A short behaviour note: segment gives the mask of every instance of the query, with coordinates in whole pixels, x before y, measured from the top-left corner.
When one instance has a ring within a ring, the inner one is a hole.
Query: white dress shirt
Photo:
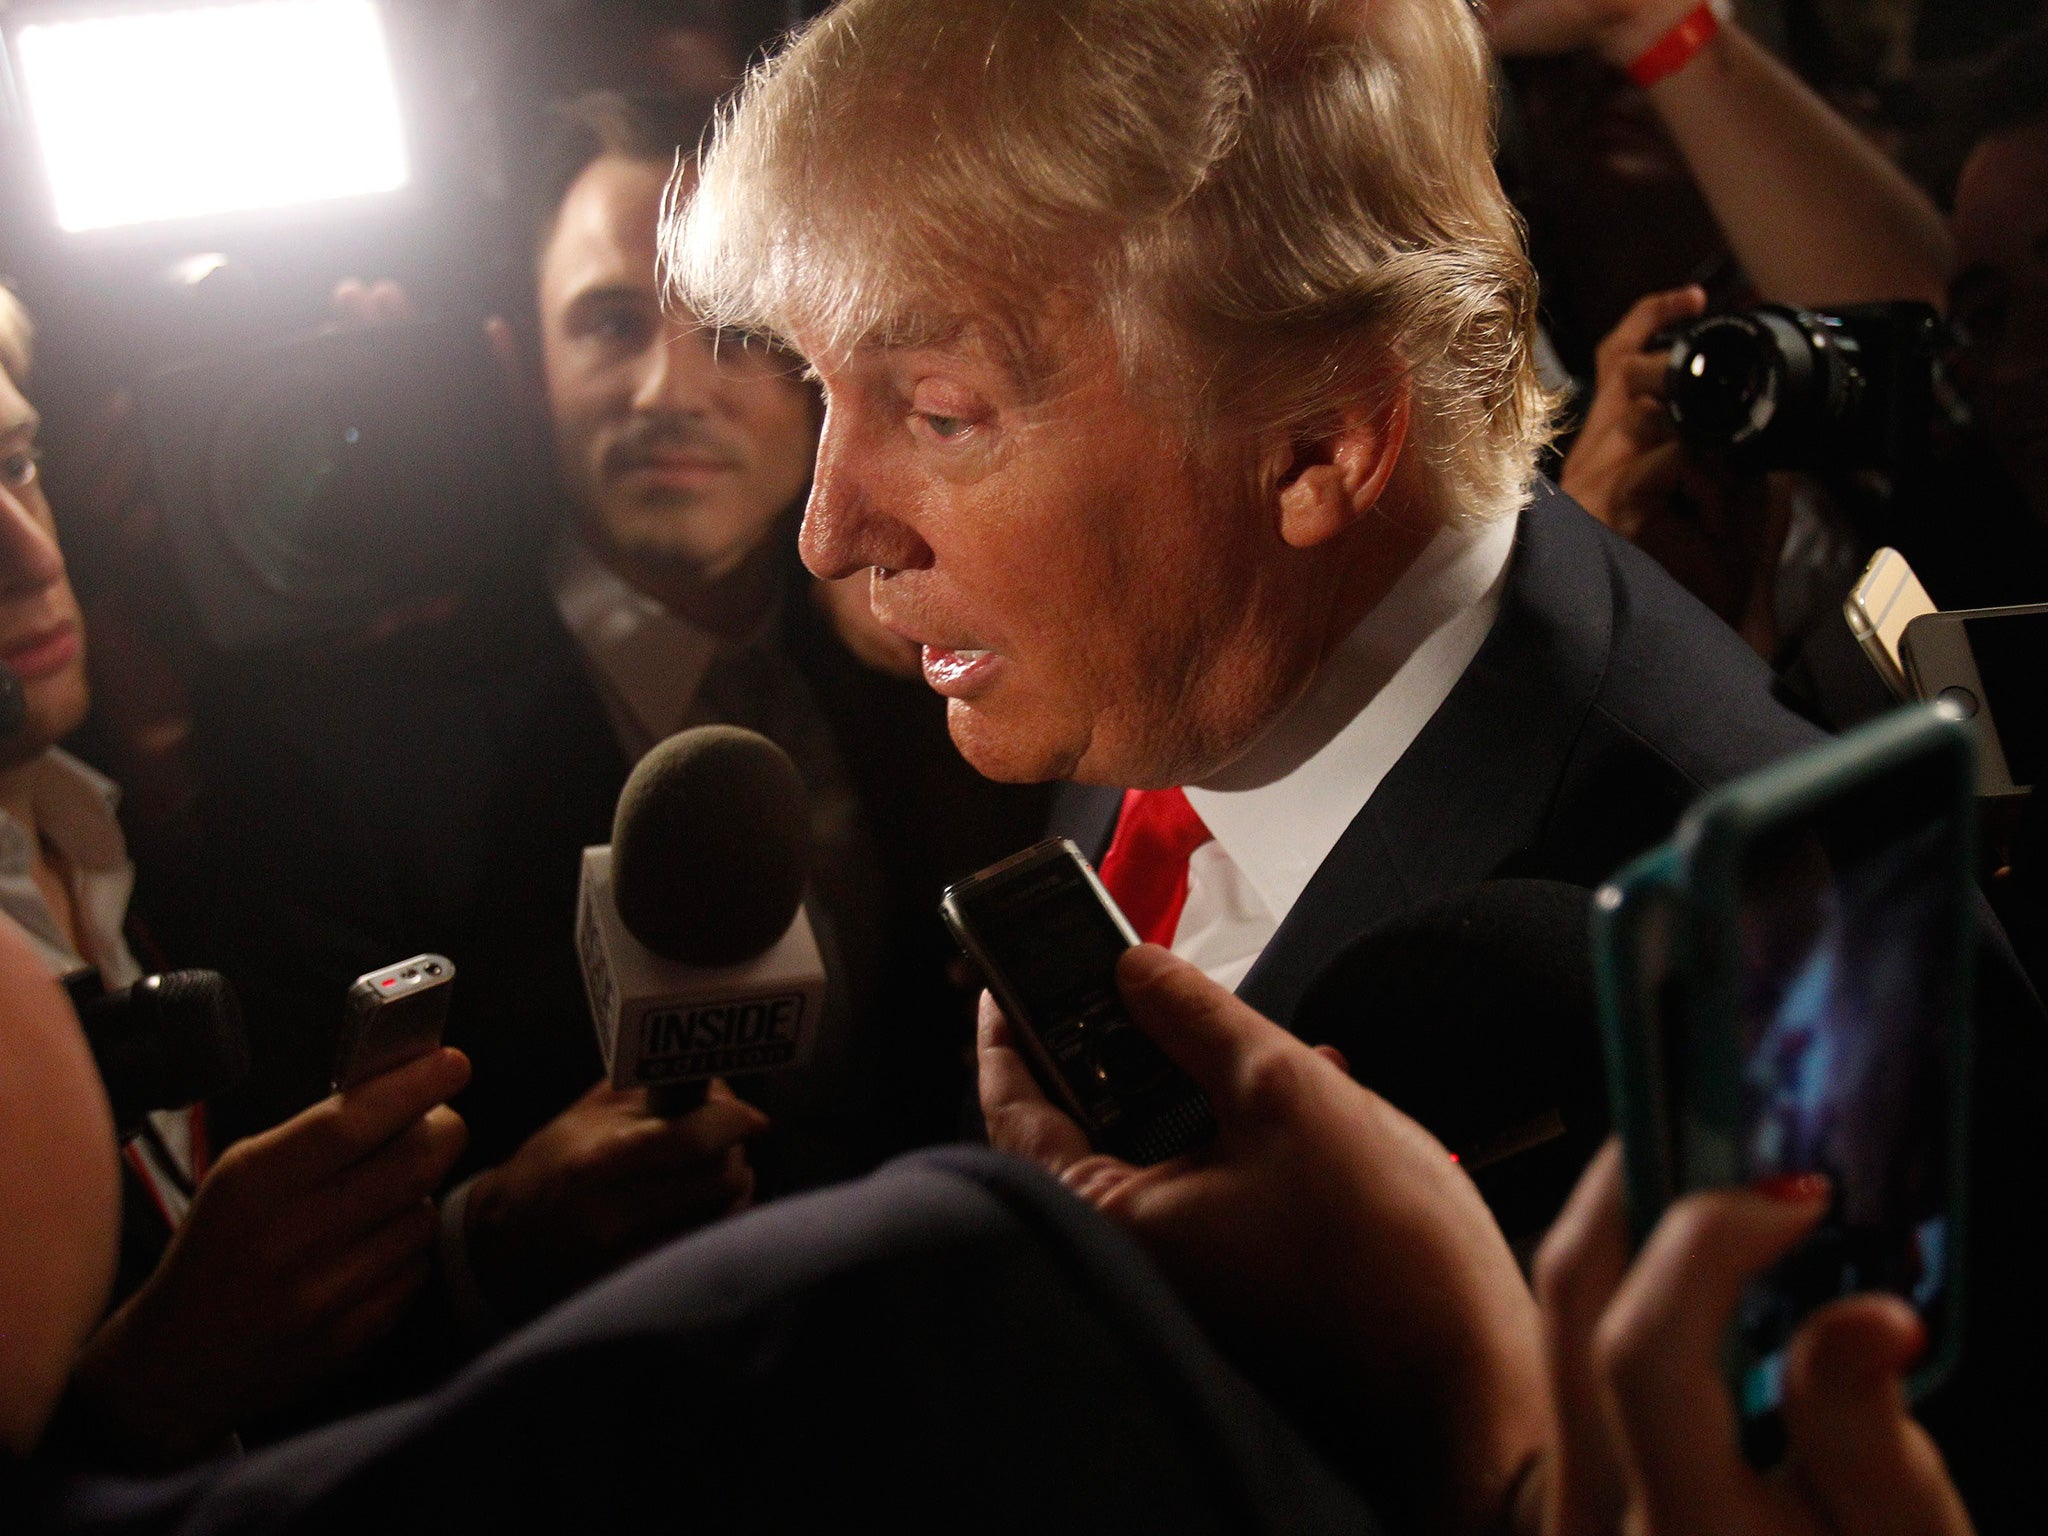
[[[90,966],[96,967],[109,991],[126,987],[142,974],[122,934],[135,875],[115,813],[119,796],[114,784],[69,754],[52,747],[33,766],[34,815],[42,837],[59,853],[70,877],[70,894],[83,955],[77,950],[44,899],[31,874],[37,852],[31,832],[6,811],[0,809],[0,908],[25,931],[52,974],[60,976]]]
[[[1171,948],[1225,987],[1236,988],[1351,822],[1447,697],[1483,643],[1496,615],[1519,515],[1472,527],[1448,527],[1438,533],[1383,598],[1326,659],[1306,694],[1242,756],[1205,782],[1185,788],[1189,802],[1214,836],[1191,856],[1188,893]]]

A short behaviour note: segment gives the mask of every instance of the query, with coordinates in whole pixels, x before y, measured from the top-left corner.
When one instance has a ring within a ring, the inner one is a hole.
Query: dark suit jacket
[[[1821,732],[1773,699],[1771,672],[1738,637],[1640,551],[1613,535],[1546,481],[1523,512],[1495,624],[1465,674],[1336,844],[1239,988],[1240,995],[1273,1019],[1288,1023],[1312,982],[1355,938],[1434,895],[1491,878],[1534,876],[1592,886],[1665,834],[1700,791],[1821,740]],[[1102,851],[1113,827],[1119,791],[1075,788],[1062,798],[1056,827],[1087,850]]]
[[[629,769],[581,653],[564,630],[534,559],[508,563],[448,616],[345,651],[223,659],[201,691],[197,739],[208,787],[202,813],[206,842],[200,873],[144,868],[142,898],[179,963],[218,965],[242,991],[256,1061],[248,1087],[222,1109],[219,1141],[280,1121],[327,1092],[343,995],[355,975],[424,949],[448,953],[459,967],[447,1039],[471,1053],[476,1077],[456,1103],[470,1124],[469,1167],[500,1160],[602,1072],[571,940],[580,849],[608,841],[615,800]],[[941,886],[1029,842],[1045,817],[1045,792],[981,781],[949,745],[942,702],[919,682],[886,677],[854,661],[803,595],[795,563],[777,647],[816,706],[804,741],[784,741],[801,765],[836,752],[841,779],[820,806],[814,912],[834,930],[835,986],[863,1028],[887,991],[887,1030],[876,1028],[867,1103],[847,1102],[844,1117],[862,1160],[952,1132],[974,995],[944,974],[949,953],[937,913]],[[788,708],[750,719],[742,701],[736,720],[781,736]]]
[[[203,890],[155,918],[178,954],[220,966],[238,986],[251,1026],[253,1072],[245,1091],[221,1106],[222,1140],[278,1122],[326,1093],[345,988],[362,971],[428,949],[452,955],[458,968],[447,1039],[471,1052],[477,1073],[463,1100],[474,1159],[498,1159],[601,1074],[571,946],[578,849],[608,839],[612,809],[628,768],[581,662],[531,566],[501,587],[470,593],[454,617],[341,652],[223,660],[200,691],[196,741],[205,769]]]
[[[1270,1017],[1289,1024],[1312,983],[1359,936],[1430,897],[1491,878],[1540,877],[1593,886],[1666,835],[1699,792],[1822,740],[1821,732],[1773,699],[1771,673],[1738,637],[1648,558],[1546,483],[1524,510],[1495,625],[1463,677],[1345,832],[1240,986],[1239,994]],[[2048,1174],[2037,1128],[2048,1124],[2048,1039],[2039,1004],[1987,909],[1980,957],[1972,1121],[1973,1186],[1965,1285],[1969,1315],[1963,1368],[1926,1413],[1984,1529],[1998,1529],[2005,1504],[2031,1495],[2013,1476],[2048,1433],[2036,1377],[2048,1358],[2048,1334],[2036,1296],[2048,1253],[2036,1215]],[[1099,854],[1113,828],[1119,791],[1072,789],[1055,812],[1057,828]],[[1556,1209],[1577,1170],[1567,1162],[1515,1182],[1510,1203],[1522,1214]]]
[[[18,1528],[64,1536],[486,1531],[619,1533],[679,1529],[806,1533],[870,1523],[881,1530],[1368,1536],[1384,1527],[1206,1339],[1129,1237],[1038,1170],[965,1147],[900,1160],[870,1178],[758,1209],[682,1240],[591,1289],[501,1345],[436,1392],[171,1481],[66,1476],[54,1454],[13,1489],[0,1456],[0,1521],[15,1502],[42,1506]],[[1384,1469],[1349,1445],[1351,1474],[1368,1482]]]

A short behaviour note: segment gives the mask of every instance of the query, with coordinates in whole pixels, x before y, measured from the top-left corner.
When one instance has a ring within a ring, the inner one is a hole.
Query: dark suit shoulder
[[[1773,677],[1766,663],[1731,629],[1643,552],[1611,532],[1563,495],[1605,572],[1614,615],[1610,656],[1594,702],[1595,725],[1638,740],[1701,790],[1823,740],[1823,733],[1782,704],[1773,694]]]
[[[1775,698],[1770,670],[1739,636],[1642,552],[1614,534],[1562,493],[1549,489],[1526,509],[1524,541],[1540,570],[1527,571],[1517,590],[1522,599],[1554,614],[1567,605],[1607,615],[1602,647],[1588,647],[1573,660],[1591,685],[1587,706],[1558,769],[1554,792],[1541,832],[1503,873],[1532,873],[1596,885],[1635,854],[1665,838],[1683,809],[1706,790],[1817,743],[1823,734]]]

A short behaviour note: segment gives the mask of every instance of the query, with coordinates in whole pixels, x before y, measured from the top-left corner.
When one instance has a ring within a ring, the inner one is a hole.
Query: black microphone
[[[1310,988],[1294,1017],[1294,1032],[1308,1042],[1333,1044],[1344,1053],[1354,1077],[1425,1126],[1474,1174],[1505,1227],[1547,1221],[1609,1129],[1597,994],[1590,935],[1590,890],[1545,880],[1508,879],[1454,889],[1384,923],[1353,942]]]
[[[708,1079],[803,1065],[814,1053],[825,986],[823,963],[802,900],[810,863],[810,820],[802,777],[783,749],[756,733],[731,726],[705,726],[682,732],[658,745],[635,768],[619,797],[610,846],[585,849],[576,938],[601,1049],[614,1087],[650,1086],[661,1113],[677,1113],[701,1103]]]
[[[10,667],[0,663],[0,738],[19,732],[26,722],[28,707],[21,677]]]
[[[180,970],[145,977],[129,987],[85,1001],[79,1008],[81,1021],[123,1140],[137,1133],[149,1112],[194,1104],[239,1085],[249,1070],[249,1047],[237,995],[225,977],[211,970]]]

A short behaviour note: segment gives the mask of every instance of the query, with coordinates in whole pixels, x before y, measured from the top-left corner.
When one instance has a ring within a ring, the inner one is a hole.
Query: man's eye
[[[965,417],[927,413],[919,413],[920,417],[934,436],[944,439],[953,439],[965,432],[971,423]]]
[[[643,346],[651,334],[652,326],[642,317],[630,313],[617,312],[597,316],[588,327],[589,334],[607,342],[631,346]]]
[[[0,483],[4,483],[9,489],[22,489],[37,479],[40,454],[38,450],[26,449],[13,452],[0,459]]]

